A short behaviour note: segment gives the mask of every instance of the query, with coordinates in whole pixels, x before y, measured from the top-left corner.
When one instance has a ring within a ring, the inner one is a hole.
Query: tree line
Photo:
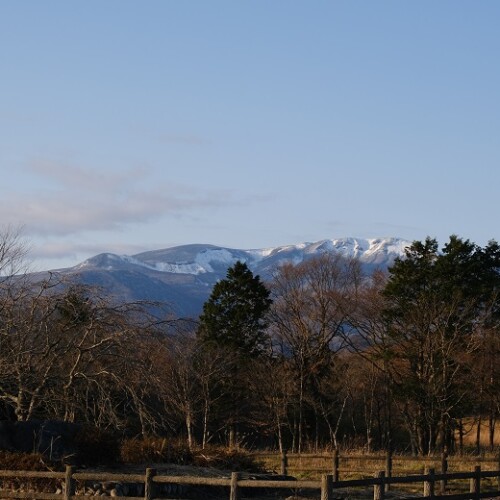
[[[277,267],[268,283],[253,275],[245,263],[238,262],[228,269],[226,278],[216,283],[198,321],[181,320],[140,303],[116,305],[93,288],[60,283],[55,275],[36,281],[19,267],[24,258],[23,246],[9,231],[0,236],[0,416],[6,420],[53,419],[85,423],[131,435],[157,435],[182,437],[192,447],[217,443],[286,449],[300,452],[312,448],[356,446],[368,449],[398,449],[420,454],[462,450],[469,424],[488,420],[490,447],[494,446],[494,429],[500,411],[499,324],[500,247],[494,240],[483,247],[453,235],[441,249],[434,238],[414,242],[388,271],[377,270],[367,273],[356,259],[326,253],[297,264],[287,263]],[[476,424],[476,443],[479,448],[481,426]]]

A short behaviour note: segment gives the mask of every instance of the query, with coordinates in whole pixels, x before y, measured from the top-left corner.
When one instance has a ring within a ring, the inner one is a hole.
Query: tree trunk
[[[209,409],[209,405],[207,401],[205,401],[204,408],[203,417],[203,421],[202,442],[202,449],[205,449],[207,444],[208,438],[208,429]]]
[[[489,446],[491,451],[494,451],[495,447],[495,433],[496,419],[495,410],[492,405],[490,412],[489,419]]]
[[[185,419],[185,420],[187,435],[188,446],[190,450],[192,449],[194,445],[193,430],[193,426],[191,409],[189,407],[186,412]]]
[[[236,426],[234,422],[229,423],[229,447],[231,450],[236,448],[237,441],[236,437],[237,433],[236,430]]]
[[[297,450],[300,455],[302,450],[303,428],[303,409],[304,391],[303,387],[304,383],[302,372],[301,374],[300,386],[299,397],[299,410],[298,431]]]
[[[463,449],[464,445],[463,440],[464,436],[463,421],[461,417],[459,420],[459,453],[461,457],[463,454]]]
[[[476,454],[479,455],[481,454],[481,433],[482,417],[483,416],[479,415],[476,432]]]

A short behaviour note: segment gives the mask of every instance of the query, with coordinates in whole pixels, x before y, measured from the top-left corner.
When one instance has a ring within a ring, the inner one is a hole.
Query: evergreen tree
[[[266,316],[272,302],[269,297],[270,293],[261,281],[259,276],[254,276],[246,264],[239,261],[227,270],[226,279],[219,281],[214,287],[211,295],[204,305],[198,332],[198,336],[202,343],[209,346],[220,347],[235,351],[240,355],[254,357],[263,351],[267,340],[266,329],[267,325]]]
[[[406,258],[397,260],[391,269],[389,279],[384,291],[387,302],[384,314],[387,335],[384,339],[385,354],[397,398],[405,409],[407,425],[413,435],[414,447],[421,453],[434,452],[437,446],[448,447],[452,445],[452,419],[460,416],[467,403],[466,382],[474,366],[473,357],[478,351],[485,329],[497,324],[497,312],[500,308],[498,297],[500,278],[498,271],[499,254],[497,242],[492,242],[484,249],[467,240],[452,235],[440,252],[436,239],[427,238],[424,242],[414,242],[406,252]]]
[[[271,304],[270,293],[260,280],[259,276],[254,276],[245,263],[237,262],[228,269],[226,277],[215,285],[211,295],[204,305],[198,331],[198,339],[210,356],[221,356],[224,361],[225,374],[217,385],[215,393],[210,396],[216,403],[212,409],[213,417],[223,424],[230,448],[236,446],[240,427],[252,423],[255,403],[251,395],[250,381],[254,370],[253,361],[258,362],[259,356],[264,350],[268,341],[266,316]]]

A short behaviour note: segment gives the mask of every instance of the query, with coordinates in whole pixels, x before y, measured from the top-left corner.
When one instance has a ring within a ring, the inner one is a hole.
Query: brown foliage
[[[233,470],[251,472],[265,472],[264,465],[248,453],[240,449],[234,449],[230,450],[226,448],[218,447],[211,447],[195,452],[194,461],[194,465],[206,467],[211,467],[226,470]]]
[[[41,453],[27,453],[0,451],[0,470],[29,471],[45,471],[62,469],[60,464],[50,462]],[[56,481],[49,479],[29,479],[5,478],[0,481],[0,488],[4,489],[15,490],[21,488],[36,488],[40,491],[54,491]]]
[[[184,442],[162,438],[149,437],[145,438],[139,438],[127,439],[122,442],[120,450],[120,458],[123,463],[134,464],[149,462],[154,463],[166,462],[171,464],[184,465],[192,465],[202,467],[210,467],[218,469],[257,472],[263,471],[263,465],[248,453],[242,450],[230,450],[226,448],[213,446],[203,449],[195,449],[191,451]]]
[[[138,438],[126,439],[121,443],[120,452],[120,460],[125,463],[137,463],[152,462],[154,463],[165,462],[177,464],[191,464],[193,460],[193,456],[185,443],[174,441],[169,441],[163,438],[147,437],[145,438]]]
[[[49,462],[41,453],[22,453],[16,452],[0,451],[0,470],[14,470],[37,471],[55,470],[56,464]]]

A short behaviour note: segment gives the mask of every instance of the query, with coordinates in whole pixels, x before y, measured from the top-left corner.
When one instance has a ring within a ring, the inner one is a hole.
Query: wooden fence
[[[0,471],[0,478],[31,479],[54,479],[63,481],[64,487],[62,493],[45,493],[33,491],[13,491],[0,490],[0,498],[13,498],[39,500],[89,500],[81,492],[77,494],[76,483],[84,481],[95,481],[140,483],[144,485],[144,500],[151,500],[162,497],[156,492],[159,484],[176,484],[227,488],[229,500],[239,500],[243,488],[285,489],[295,491],[310,489],[319,491],[321,500],[332,500],[336,490],[351,488],[372,488],[374,500],[383,500],[390,485],[421,484],[421,495],[405,493],[399,497],[409,500],[414,500],[422,498],[452,500],[491,498],[500,498],[500,471],[482,471],[480,466],[475,466],[473,471],[441,474],[436,474],[433,468],[424,474],[399,477],[386,477],[385,471],[377,472],[373,478],[365,479],[335,481],[332,474],[322,476],[321,481],[278,481],[242,479],[239,473],[233,472],[230,478],[216,478],[158,475],[154,469],[148,468],[144,474],[118,474],[74,471],[70,466],[63,472]],[[436,485],[458,480],[469,481],[468,491],[464,492],[435,495]],[[138,497],[121,496],[116,500],[137,500]],[[496,479],[495,485],[486,485],[483,479]],[[398,494],[393,490],[390,498],[398,498]]]
[[[413,471],[423,473],[427,469],[439,470],[441,474],[445,474],[452,469],[456,469],[458,465],[469,464],[469,466],[488,463],[491,468],[500,470],[500,453],[497,457],[455,456],[450,456],[446,453],[436,456],[417,457],[405,455],[395,455],[389,452],[384,455],[352,454],[340,454],[338,450],[334,450],[331,454],[290,454],[285,451],[281,454],[257,452],[253,454],[254,458],[264,460],[269,465],[283,475],[290,473],[305,472],[330,473],[336,482],[344,475],[362,474],[366,475],[366,471],[384,469],[386,477],[391,477],[396,473],[408,473],[407,467],[409,463],[420,465],[419,470]],[[358,463],[359,469],[348,464]]]

